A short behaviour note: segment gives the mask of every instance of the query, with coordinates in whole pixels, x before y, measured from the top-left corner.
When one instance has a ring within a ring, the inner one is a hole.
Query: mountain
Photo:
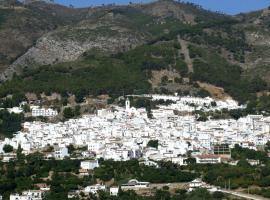
[[[269,27],[270,13],[268,9],[232,16],[205,10],[200,7],[190,3],[176,2],[172,0],[161,0],[148,4],[131,4],[127,6],[119,6],[113,5],[81,9],[70,8],[41,1],[24,4],[18,3],[14,6],[1,5],[0,10],[0,65],[2,85],[0,89],[1,97],[10,93],[27,92],[49,92],[91,94],[98,94],[107,93],[112,94],[142,92],[176,92],[204,95],[210,94],[219,98],[231,96],[241,101],[245,101],[262,91],[268,90],[270,79],[269,61],[270,41]]]

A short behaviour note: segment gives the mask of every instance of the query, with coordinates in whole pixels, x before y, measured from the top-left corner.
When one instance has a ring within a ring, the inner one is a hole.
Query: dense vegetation
[[[248,113],[259,114],[263,114],[269,116],[270,114],[270,97],[266,95],[264,95],[256,99],[251,100],[248,104],[246,109]]]
[[[139,180],[149,181],[154,183],[165,182],[183,182],[190,181],[196,177],[197,175],[193,173],[181,171],[179,167],[170,163],[160,163],[161,168],[156,168],[139,165],[139,162],[135,160],[124,162],[102,161],[100,163],[101,167],[94,170],[93,174],[87,177],[81,178],[77,176],[80,164],[80,160],[44,160],[41,154],[38,153],[25,156],[21,153],[21,148],[19,148],[17,152],[18,160],[13,162],[5,163],[0,163],[0,193],[6,197],[13,192],[20,192],[29,189],[34,189],[36,183],[40,183],[42,182],[51,185],[51,192],[47,199],[66,199],[67,193],[72,190],[78,189],[78,186],[86,187],[87,186],[96,183],[96,178],[105,181],[111,180],[113,178],[118,183],[123,183],[132,178],[136,178]]]
[[[10,113],[6,110],[0,110],[0,134],[5,136],[6,137],[12,137],[14,133],[22,129],[21,124],[22,123],[24,118],[23,114],[20,114]]]
[[[147,145],[148,147],[157,148],[158,148],[159,142],[158,140],[150,140]]]
[[[213,84],[224,88],[226,92],[230,94],[241,103],[245,102],[248,100],[254,99],[255,93],[261,91],[265,90],[267,87],[267,83],[257,76],[252,78],[247,79],[242,77],[243,72],[240,66],[236,65],[231,65],[223,58],[216,53],[212,51],[207,51],[202,48],[191,45],[189,47],[191,54],[194,58],[193,65],[194,63],[194,72],[192,75],[192,79],[204,82],[212,83]]]
[[[13,10],[9,9],[0,9],[0,28],[1,26],[6,20],[8,16],[11,12]]]
[[[40,67],[40,68],[32,70],[25,70],[22,76],[17,76],[12,80],[4,83],[0,88],[0,96],[3,97],[10,93],[19,94],[27,92],[33,92],[38,94],[44,92],[48,94],[52,92],[58,92],[65,95],[65,96],[70,93],[74,94],[82,99],[85,95],[92,94],[92,95],[109,94],[112,96],[118,96],[123,94],[138,93],[147,93],[150,89],[150,85],[147,80],[151,77],[151,70],[156,70],[165,69],[169,66],[173,67],[183,75],[187,73],[187,67],[181,58],[175,57],[179,48],[177,45],[172,46],[171,42],[162,44],[145,46],[139,47],[129,52],[112,56],[107,56],[97,53],[86,53],[81,61],[60,64],[53,66]]]
[[[208,165],[204,165],[192,164],[188,167],[190,170],[194,170],[203,174],[203,179],[207,182],[211,184],[219,186],[223,188],[228,187],[229,181],[231,189],[241,188],[239,187],[245,188],[256,185],[263,187],[270,187],[270,161],[268,157],[266,152],[257,151],[244,148],[239,147],[241,146],[236,145],[234,149],[232,149],[232,158],[240,161],[235,165],[224,164]],[[257,165],[253,166],[248,163],[247,159],[259,160],[261,165]]]
[[[21,192],[28,189],[33,189],[35,188],[34,184],[41,182],[41,178],[45,178],[49,176],[49,172],[51,171],[55,172],[54,176],[57,176],[58,173],[63,172],[67,173],[72,172],[77,172],[79,168],[80,161],[73,160],[54,161],[56,160],[47,161],[43,160],[42,155],[38,154],[33,154],[25,157],[21,152],[20,147],[17,152],[18,161],[14,162],[5,163],[0,163],[0,169],[1,173],[0,178],[0,193],[6,197],[13,192]],[[67,182],[69,176],[66,176]],[[81,180],[82,182],[87,180]],[[59,176],[57,180],[59,180]]]
[[[18,160],[7,163],[0,163],[0,193],[6,197],[11,193],[36,188],[35,184],[40,183],[46,183],[51,186],[51,191],[47,197],[48,200],[65,199],[69,191],[76,190],[80,186],[85,187],[92,184],[95,184],[97,179],[105,182],[113,180],[115,184],[122,184],[133,178],[143,181],[148,181],[152,183],[159,183],[188,182],[201,175],[205,181],[211,184],[219,186],[223,188],[228,186],[230,181],[230,189],[235,189],[240,187],[245,188],[252,186],[259,186],[263,188],[251,191],[269,198],[269,192],[267,188],[270,186],[270,163],[266,153],[243,148],[236,146],[232,151],[232,158],[241,160],[235,166],[227,164],[205,165],[199,165],[189,161],[189,166],[178,166],[169,162],[158,162],[159,168],[152,167],[141,164],[136,160],[121,162],[108,161],[100,160],[100,167],[95,169],[89,176],[81,177],[77,176],[80,164],[80,160],[43,160],[43,156],[38,153],[26,156],[21,153],[20,146],[17,151]],[[163,190],[157,190],[153,197],[141,197],[132,192],[124,192],[120,191],[119,197],[109,197],[107,193],[100,193],[99,195],[107,197],[106,199],[124,199],[128,197],[131,199],[180,199],[192,199],[191,197],[199,195],[208,199],[218,199],[225,198],[222,194],[216,193],[210,194],[203,190],[198,190],[191,193],[187,193],[183,190],[176,191],[176,194],[172,195],[168,191],[164,186]],[[263,165],[251,166],[245,159],[258,159]],[[270,144],[265,145],[267,152],[270,148]]]
[[[24,77],[18,77],[9,82],[3,84],[0,90],[1,96],[3,96],[9,93],[24,92],[28,91],[38,93],[44,92],[49,93],[54,91],[62,94],[70,92],[73,93],[77,93],[80,91],[85,91],[94,95],[102,94],[106,93],[119,95],[124,92],[131,93],[135,90],[146,91],[150,87],[145,79],[144,74],[136,69],[131,69],[124,65],[121,61],[108,59],[104,57],[104,58],[95,60],[96,63],[89,63],[88,67],[77,68],[82,63],[76,63],[70,68],[62,66],[54,67],[42,67],[37,70],[27,71]]]
[[[151,167],[143,165],[139,165],[139,161],[135,160],[130,160],[132,161],[121,162],[105,161],[101,162],[101,167],[95,169],[95,177],[105,181],[111,180],[113,178],[118,182],[126,181],[133,178],[144,181],[148,181],[152,183],[180,182],[185,182],[193,180],[197,175],[193,173],[181,171],[180,167],[171,163],[160,163],[160,168]]]
[[[270,198],[270,189],[266,188],[261,188],[263,189],[256,188],[258,189],[249,189],[247,192],[251,193],[249,194],[254,194],[262,196],[268,198]]]
[[[66,107],[63,111],[63,115],[65,119],[68,119],[76,117],[80,115],[80,106],[76,106],[74,109],[70,107]]]

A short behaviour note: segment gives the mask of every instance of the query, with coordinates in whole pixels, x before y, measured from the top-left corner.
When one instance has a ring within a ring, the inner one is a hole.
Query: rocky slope
[[[30,4],[25,5],[18,3],[11,7],[6,4],[0,4],[0,72],[2,72],[11,64],[18,58],[24,54],[28,49],[35,45],[37,40],[45,34],[53,30],[57,29],[57,27],[69,24],[72,22],[71,20],[76,21],[83,12],[67,8],[62,6],[56,5],[47,4],[42,2],[38,2]]]

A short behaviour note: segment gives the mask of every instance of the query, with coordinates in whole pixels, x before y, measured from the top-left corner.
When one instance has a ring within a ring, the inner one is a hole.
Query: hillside
[[[74,10],[61,6],[56,5],[52,5],[40,2],[24,5],[18,2],[15,6],[11,7],[4,4],[0,5],[0,71],[3,72],[10,65],[26,52],[30,48],[35,45],[37,40],[45,34],[55,29],[60,26],[66,25],[76,21],[78,17],[77,15],[81,15],[81,13],[76,10]]]
[[[257,93],[267,90],[270,82],[269,60],[268,55],[270,40],[269,29],[270,11],[266,9],[261,11],[233,16],[207,11],[198,6],[188,3],[181,3],[170,0],[162,0],[149,4],[132,4],[128,6],[118,6],[114,5],[83,9],[77,9],[41,2],[32,3],[25,5],[19,4],[14,7],[0,7],[0,28],[0,45],[1,81],[11,79],[14,74],[19,74],[12,79],[2,84],[0,91],[2,97],[11,93],[32,92],[38,93],[47,92],[95,94],[108,93],[112,95],[118,95],[123,93],[160,92],[164,93],[176,92],[197,95],[205,95],[209,92],[214,96],[225,96],[221,94],[213,94],[212,88],[222,87],[218,91],[229,94],[241,102],[254,98]]]

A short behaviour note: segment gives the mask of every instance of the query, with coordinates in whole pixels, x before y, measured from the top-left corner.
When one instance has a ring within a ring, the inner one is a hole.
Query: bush
[[[64,109],[63,114],[64,118],[69,119],[74,117],[75,115],[72,108],[70,107],[68,107]]]
[[[158,148],[159,142],[158,140],[150,140],[147,145],[149,147]]]
[[[6,144],[5,146],[4,144],[3,150],[6,154],[7,153],[13,152],[13,147],[10,145]]]

